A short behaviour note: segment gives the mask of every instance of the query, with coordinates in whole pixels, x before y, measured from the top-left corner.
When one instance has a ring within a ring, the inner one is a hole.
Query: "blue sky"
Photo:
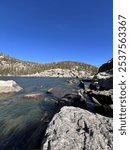
[[[20,59],[38,62],[43,63],[56,61],[69,60],[79,61],[91,64],[98,66],[112,58],[112,0],[0,0],[0,51],[6,54]]]

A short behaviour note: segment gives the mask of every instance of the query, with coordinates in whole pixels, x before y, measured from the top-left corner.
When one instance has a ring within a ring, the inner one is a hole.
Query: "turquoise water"
[[[1,94],[0,97],[0,150],[22,150],[27,149],[26,146],[27,145],[30,138],[33,134],[33,133],[37,128],[37,126],[40,122],[44,114],[47,113],[51,115],[51,113],[55,113],[53,111],[55,107],[54,103],[56,99],[65,95],[65,94],[73,92],[74,87],[75,89],[77,88],[77,84],[68,84],[65,80],[67,79],[65,78],[48,78],[42,77],[44,78],[38,77],[0,77],[0,80],[13,80],[17,82],[23,89],[23,90],[17,93],[9,94]],[[34,99],[25,98],[24,95],[28,94],[32,94],[30,93],[40,93],[40,95],[38,98]],[[53,88],[55,93],[50,95],[46,93],[46,91],[51,88]]]

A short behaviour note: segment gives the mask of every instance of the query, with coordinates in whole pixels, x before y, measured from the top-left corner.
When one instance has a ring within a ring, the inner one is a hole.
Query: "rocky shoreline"
[[[79,77],[84,79],[69,79],[65,81],[69,84],[71,84],[79,82],[79,89],[69,93],[60,98],[57,98],[55,102],[55,112],[51,115],[45,114],[41,120],[38,124],[36,129],[33,134],[27,142],[25,148],[27,150],[33,149],[50,150],[113,150],[113,60],[111,60],[99,67],[98,73],[93,76],[89,73],[85,75],[79,76],[76,72],[74,77]],[[56,74],[53,72],[54,77],[73,77],[69,75],[69,73],[65,76],[62,69],[59,74],[59,69]],[[34,99],[40,96],[40,93],[35,93],[33,94],[27,94],[23,97],[30,99]],[[12,87],[12,92],[17,92],[23,90],[17,84],[13,82]],[[55,89],[51,88],[45,93],[53,96],[55,93]],[[88,81],[92,81],[89,87],[85,86]],[[44,72],[43,74],[34,74],[37,76],[44,76]],[[18,87],[18,91],[13,91],[14,87]],[[52,74],[47,74],[50,75]]]
[[[48,123],[46,130],[42,139],[42,144],[40,149],[45,150],[82,150],[113,150],[113,88],[112,84],[113,78],[113,59],[99,68],[99,72],[95,75],[89,88],[86,88],[84,84],[84,80],[80,81],[80,89],[75,93],[68,94],[64,96],[56,101],[56,113]]]
[[[91,78],[92,80],[92,74],[87,72],[88,71],[79,71],[75,69],[75,68],[70,70],[68,69],[64,69],[56,68],[58,69],[54,69],[46,70],[43,72],[30,75],[25,75],[28,76],[43,77],[63,77],[61,78],[66,77],[70,77],[85,78]]]
[[[38,73],[38,72],[34,74],[20,75],[15,75],[9,74],[5,76],[11,76],[26,77],[51,77],[64,78],[68,78],[66,77],[71,78],[83,78],[91,80],[93,78],[93,74],[89,72],[85,71],[79,71],[76,69],[75,68],[70,70],[71,69],[64,69],[56,68],[58,69],[54,69],[46,70],[42,72]]]

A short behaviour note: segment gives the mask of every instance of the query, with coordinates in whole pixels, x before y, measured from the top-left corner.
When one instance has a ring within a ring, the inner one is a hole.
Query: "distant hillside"
[[[26,61],[24,61],[7,56],[2,53],[0,53],[0,75],[29,75],[42,72],[46,70],[55,69],[59,69],[57,68],[64,69],[76,69],[78,71],[87,71],[89,73],[93,74],[97,72],[97,68],[94,66],[88,64],[77,62],[70,61],[54,62],[46,64],[42,64]]]

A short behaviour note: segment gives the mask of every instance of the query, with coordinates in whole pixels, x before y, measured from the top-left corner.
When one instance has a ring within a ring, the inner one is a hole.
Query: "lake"
[[[34,132],[38,129],[36,128],[40,125],[44,115],[48,113],[51,117],[54,112],[55,106],[55,100],[65,95],[66,94],[74,92],[78,89],[78,82],[73,84],[69,84],[69,83],[65,81],[71,78],[59,78],[39,77],[0,77],[0,80],[13,80],[17,82],[23,89],[23,90],[17,93],[7,94],[1,94],[0,97],[0,150],[27,150],[29,146],[30,140],[34,135]],[[31,94],[33,93],[38,93],[41,95],[40,96],[34,99],[23,97],[27,94]],[[51,89],[49,88],[53,88],[53,94],[47,94],[48,89]],[[34,143],[37,142],[36,140]]]

